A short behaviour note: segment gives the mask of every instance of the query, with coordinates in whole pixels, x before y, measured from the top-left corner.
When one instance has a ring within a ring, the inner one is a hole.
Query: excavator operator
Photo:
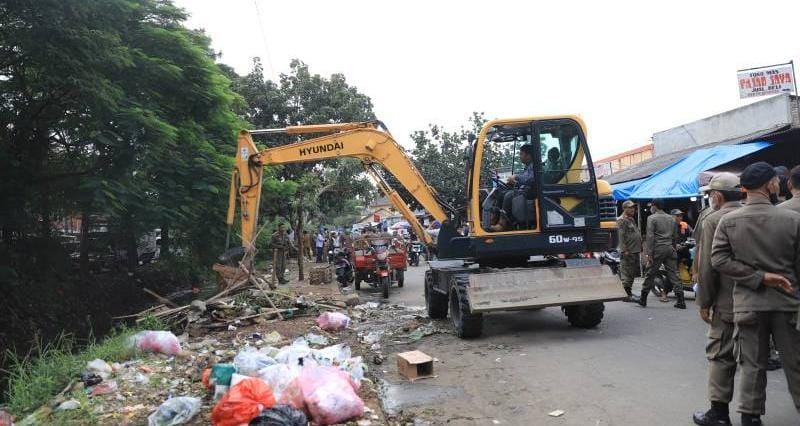
[[[502,208],[507,214],[511,212],[512,200],[514,196],[520,192],[524,192],[527,198],[533,198],[534,178],[534,165],[533,161],[534,155],[534,147],[530,144],[525,144],[519,148],[519,159],[525,166],[522,172],[518,175],[513,175],[508,178],[507,183],[512,189],[507,191],[503,196],[503,201]]]

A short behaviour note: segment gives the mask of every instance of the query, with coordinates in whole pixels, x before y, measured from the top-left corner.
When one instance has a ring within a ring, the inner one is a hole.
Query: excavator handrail
[[[245,130],[239,132],[236,160],[236,172],[231,184],[239,193],[242,227],[242,244],[246,249],[253,246],[262,186],[262,168],[269,165],[315,162],[344,157],[356,158],[369,167],[376,163],[393,175],[424,209],[440,222],[449,218],[445,210],[456,213],[454,209],[442,200],[436,192],[424,179],[402,148],[387,131],[376,129],[383,123],[376,122],[343,123],[287,127],[279,129],[266,129],[253,132]],[[328,133],[314,138],[263,150],[258,149],[252,139],[252,134],[300,134]],[[387,195],[396,207],[406,216],[410,210],[398,193],[386,185]],[[232,226],[236,202],[229,202],[227,224]],[[423,229],[414,216],[410,213],[415,229]],[[429,244],[430,236],[423,232],[419,235]]]

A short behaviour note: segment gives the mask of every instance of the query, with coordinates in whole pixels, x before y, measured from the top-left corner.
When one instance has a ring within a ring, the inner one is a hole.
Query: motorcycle
[[[340,251],[335,256],[334,265],[336,278],[340,288],[349,287],[350,284],[354,279],[353,267],[346,253]]]
[[[608,265],[614,275],[619,275],[620,259],[620,254],[617,249],[613,249],[608,251],[602,252],[598,255],[600,263]]]
[[[373,286],[377,286],[381,289],[383,298],[389,298],[389,288],[391,284],[391,276],[392,274],[391,267],[388,260],[389,248],[388,242],[384,240],[371,240],[368,251],[374,258],[374,275]]]
[[[420,257],[423,250],[422,243],[415,241],[410,243],[408,252],[409,254],[409,264],[413,266],[419,266]]]
[[[677,271],[678,278],[684,291],[688,291],[695,292],[695,288],[691,275],[691,266],[693,261],[696,242],[693,238],[688,238],[684,243],[680,244],[675,248],[678,254]],[[666,295],[673,290],[673,286],[668,281],[666,271],[662,266],[656,275],[654,281],[653,293],[657,295],[661,294]]]

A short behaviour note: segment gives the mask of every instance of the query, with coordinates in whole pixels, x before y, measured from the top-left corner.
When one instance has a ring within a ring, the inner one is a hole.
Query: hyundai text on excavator
[[[596,179],[586,139],[586,126],[576,115],[493,120],[485,124],[477,138],[471,138],[468,153],[465,157],[467,206],[465,212],[447,204],[425,180],[402,148],[379,121],[371,122],[313,125],[240,132],[227,219],[229,225],[233,224],[237,194],[240,201],[242,246],[252,247],[258,216],[263,166],[303,162],[316,162],[343,157],[358,158],[419,235],[438,249],[438,260],[429,262],[424,285],[427,313],[432,318],[445,318],[449,313],[458,336],[465,338],[478,337],[482,331],[483,314],[491,311],[535,309],[560,305],[571,325],[587,328],[596,326],[603,318],[604,302],[622,300],[625,295],[618,279],[610,270],[585,254],[611,249],[616,243],[616,211],[609,183]],[[437,239],[433,242],[398,193],[380,177],[376,164],[392,175],[441,226]],[[272,134],[319,135],[315,138],[259,151],[251,136]],[[527,173],[526,186],[513,186],[502,179],[498,170],[504,166],[513,175]],[[462,225],[468,226],[469,234],[465,236],[456,231]]]

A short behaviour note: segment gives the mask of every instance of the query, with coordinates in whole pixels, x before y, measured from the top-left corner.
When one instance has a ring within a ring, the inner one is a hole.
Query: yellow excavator
[[[477,138],[471,138],[465,162],[468,203],[465,210],[450,207],[424,179],[402,148],[379,121],[367,122],[296,126],[278,129],[243,131],[239,133],[235,168],[232,176],[227,221],[229,227],[234,222],[237,196],[240,210],[242,246],[245,250],[253,248],[261,193],[263,166],[325,160],[347,157],[359,159],[378,184],[419,235],[436,248],[438,260],[429,262],[424,285],[427,312],[430,318],[451,318],[457,335],[463,338],[477,337],[482,333],[483,314],[492,311],[536,309],[559,305],[573,326],[588,328],[596,326],[603,318],[604,302],[621,300],[626,297],[618,278],[588,254],[608,250],[617,244],[616,209],[608,182],[596,179],[586,139],[586,126],[579,117],[569,115],[494,120],[485,124]],[[434,241],[414,216],[401,196],[382,179],[376,165],[394,176],[408,192],[441,226]],[[253,135],[317,135],[307,140],[264,150],[256,148]],[[501,176],[498,165],[510,170],[509,176]],[[457,231],[463,224],[470,230],[466,236]]]

